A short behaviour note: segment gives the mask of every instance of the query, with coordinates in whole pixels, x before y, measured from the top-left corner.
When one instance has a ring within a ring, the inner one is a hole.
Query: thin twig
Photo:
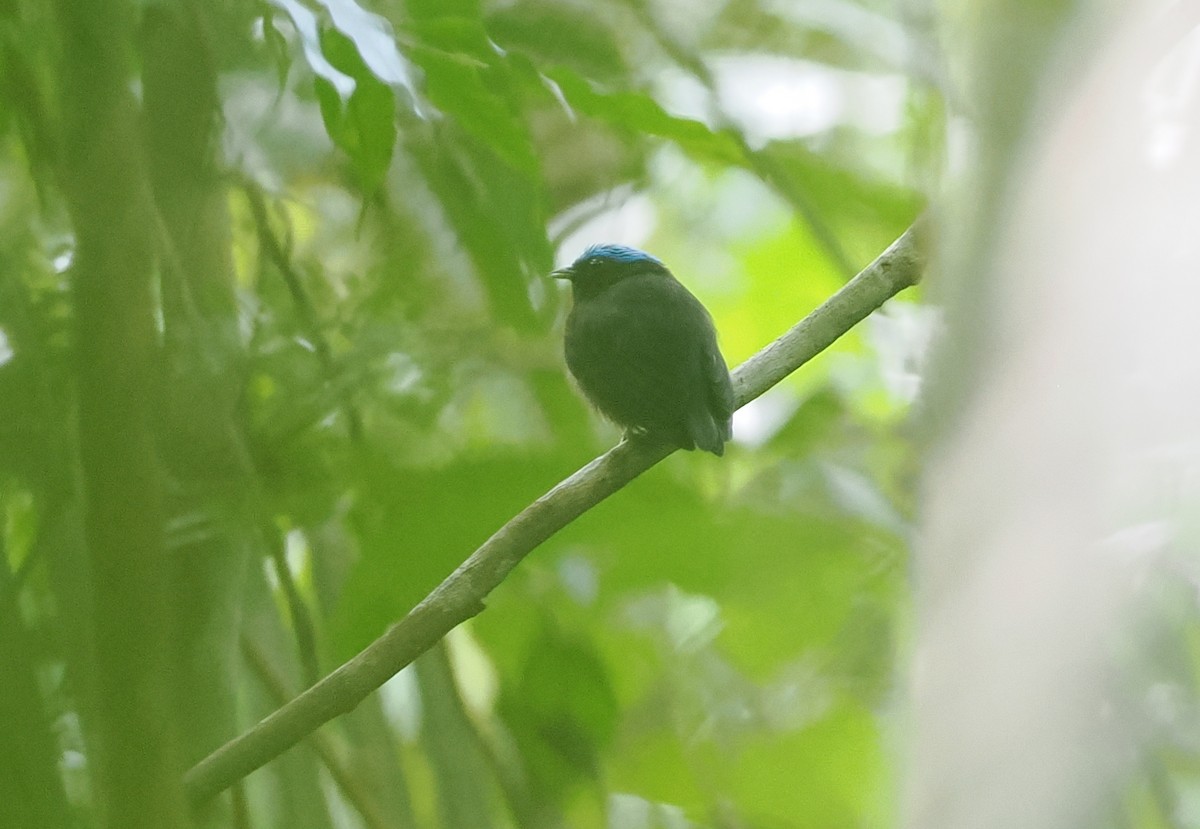
[[[316,682],[319,676],[319,664],[316,649],[316,639],[314,627],[308,605],[301,594],[287,561],[285,546],[287,541],[269,526],[264,529],[264,540],[268,547],[270,558],[285,599],[293,631],[297,642],[298,654],[304,682],[310,685]]]
[[[315,352],[327,379],[331,382],[336,379],[337,372],[332,349],[322,330],[315,307],[283,244],[272,229],[264,196],[260,187],[253,182],[243,181],[243,187],[256,227],[262,251],[280,273],[296,308],[301,325]],[[357,443],[362,439],[362,428],[361,416],[350,401],[345,400],[343,406],[351,439]]]
[[[484,599],[526,555],[559,530],[673,452],[673,448],[638,440],[622,442],[554,487],[505,524],[421,602],[368,647],[280,709],[194,766],[185,777],[185,789],[194,803],[208,799],[283,752],[323,724],[354,708],[367,696],[459,624],[484,610]],[[811,359],[894,295],[919,281],[922,267],[915,225],[831,298],[732,374],[739,407],[753,400]]]

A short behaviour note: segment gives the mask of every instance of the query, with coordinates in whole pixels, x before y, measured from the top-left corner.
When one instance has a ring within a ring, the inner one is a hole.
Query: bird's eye
[[[602,261],[597,257],[592,257],[587,260],[586,264],[593,267],[599,265]]]

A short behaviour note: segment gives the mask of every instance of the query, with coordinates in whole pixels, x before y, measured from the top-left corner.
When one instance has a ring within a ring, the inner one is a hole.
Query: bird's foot
[[[661,434],[646,429],[642,427],[627,428],[623,435],[623,440],[636,446],[669,446],[678,447],[678,444],[672,441]]]

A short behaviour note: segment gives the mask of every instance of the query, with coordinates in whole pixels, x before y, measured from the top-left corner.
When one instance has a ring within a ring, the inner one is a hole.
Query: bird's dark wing
[[[688,435],[696,446],[719,456],[723,454],[724,444],[731,436],[731,417],[734,406],[734,397],[729,371],[716,343],[715,331],[710,320],[705,328],[704,335],[697,343],[698,352],[695,359],[698,370],[697,384],[699,400],[689,406],[687,425]]]
[[[683,371],[692,394],[688,395],[686,428],[688,436],[696,446],[719,456],[723,454],[724,442],[731,438],[731,419],[735,406],[734,394],[728,368],[718,346],[715,328],[711,316],[699,300],[681,284],[671,279],[670,305],[676,309],[673,316],[682,321],[681,330],[675,332],[679,342],[689,343],[690,352],[683,361],[687,368]]]
[[[709,406],[714,418],[721,427],[722,437],[728,441],[731,437],[731,420],[735,407],[735,397],[729,370],[717,344],[714,330],[714,334],[706,350],[705,363],[707,370],[706,376]]]

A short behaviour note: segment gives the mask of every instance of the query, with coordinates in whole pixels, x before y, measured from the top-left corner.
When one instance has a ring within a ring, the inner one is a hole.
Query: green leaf
[[[346,657],[359,650],[409,610],[509,518],[571,469],[569,462],[522,457],[464,458],[437,470],[405,469],[395,459],[377,452],[367,452],[355,457],[352,465],[359,478],[353,485],[358,494],[347,518],[361,555],[349,575],[330,628],[339,656]]]
[[[535,315],[529,289],[532,280],[543,279],[553,263],[553,252],[546,235],[546,196],[538,155],[522,111],[523,88],[509,60],[498,51],[485,32],[477,3],[434,4],[417,2],[408,7],[412,19],[406,31],[415,41],[407,55],[423,70],[425,97],[446,116],[421,130],[409,130],[406,143],[480,277],[496,316],[504,323],[527,331],[545,327],[549,319]]]
[[[389,22],[383,18],[364,9],[352,0],[318,0],[328,11],[335,27],[352,41],[363,61],[378,78],[386,83],[401,85],[411,90],[413,86],[410,72],[395,43]]]
[[[490,148],[447,127],[426,142],[409,144],[431,189],[435,192],[462,246],[466,249],[481,279],[493,311],[500,322],[524,330],[544,329],[550,320],[535,315],[528,286],[533,279],[544,279],[552,266],[552,250],[547,239],[540,179],[501,163]]]
[[[321,48],[329,63],[354,81],[355,86],[348,99],[343,99],[334,85],[323,76],[315,78],[316,93],[327,131],[333,140],[351,159],[363,190],[371,194],[382,182],[390,164],[396,139],[395,102],[393,91],[370,70],[353,42],[338,30],[326,28],[321,32]]]
[[[866,262],[911,224],[921,209],[921,199],[913,190],[881,180],[864,171],[836,161],[827,154],[817,154],[802,141],[777,141],[767,145],[757,153],[769,161],[771,170],[781,178],[773,184],[781,191],[792,188],[800,192],[824,220],[839,230],[839,238],[855,240],[855,258]]]
[[[417,48],[411,53],[425,73],[425,94],[434,105],[453,118],[464,131],[490,148],[502,160],[512,168],[527,174],[535,173],[538,166],[528,129],[513,110],[507,97],[491,88],[491,83],[502,87],[496,67],[469,64],[446,52]]]
[[[570,106],[579,112],[631,131],[668,139],[697,160],[724,165],[745,165],[745,156],[741,143],[730,133],[713,130],[699,121],[670,115],[648,94],[628,91],[606,92],[596,89],[591,82],[572,70],[559,67],[545,73],[547,77],[555,83]]]
[[[537,172],[537,162],[530,135],[519,113],[515,91],[502,55],[496,49],[484,27],[478,3],[466,2],[442,3],[414,2],[407,7],[412,17],[408,31],[415,41],[409,52],[410,57],[424,72],[424,93],[434,105],[452,117],[465,132],[489,147],[508,165],[527,174]]]
[[[290,51],[287,40],[280,31],[275,22],[275,13],[268,9],[263,14],[263,38],[268,51],[276,66],[278,86],[281,91],[285,89],[288,75],[291,64]]]
[[[476,7],[468,13],[453,13],[444,8],[439,8],[430,13],[416,15],[410,31],[417,37],[418,47],[439,51],[446,56],[456,56],[460,62],[486,66],[494,62],[498,56],[483,26],[479,11]]]
[[[546,2],[513,4],[496,10],[487,18],[487,31],[506,52],[522,52],[539,65],[562,65],[581,73],[585,77],[616,82],[623,79],[628,71],[613,32],[598,23],[591,9],[563,4],[552,0]]]
[[[784,734],[765,734],[732,757],[724,769],[731,774],[730,790],[748,824],[755,825],[841,826],[877,825],[886,775],[877,721],[870,711],[846,702],[813,726]]]
[[[539,800],[559,801],[575,784],[599,778],[600,753],[612,740],[616,730],[619,709],[606,666],[588,641],[575,637],[568,637],[545,625],[539,636],[530,643],[530,651],[520,677],[515,684],[506,683],[499,708],[519,747],[535,794]]]
[[[310,10],[295,0],[270,0],[289,16],[301,38],[303,51],[307,62],[318,78],[324,79],[342,100],[346,100],[354,90],[355,83],[353,78],[334,67],[326,57],[322,48],[320,27],[316,15]]]

